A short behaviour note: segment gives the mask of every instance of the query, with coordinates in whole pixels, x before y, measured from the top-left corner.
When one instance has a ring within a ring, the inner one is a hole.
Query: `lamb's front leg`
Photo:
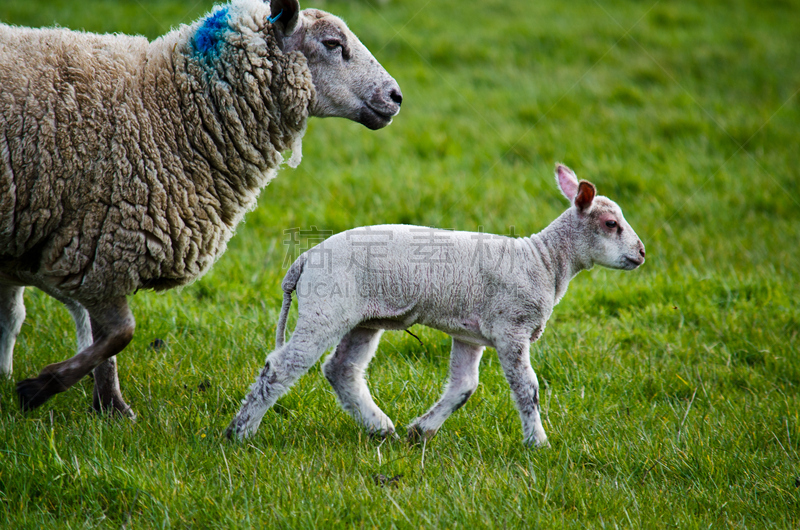
[[[506,378],[508,382],[522,421],[523,440],[526,445],[533,444],[537,447],[548,446],[547,437],[543,428],[540,415],[539,394],[539,386],[537,377],[531,366],[529,350],[531,341],[526,337],[510,337],[500,344],[496,344],[499,359]]]
[[[479,381],[479,364],[484,348],[483,346],[468,344],[453,338],[450,362],[450,378],[442,398],[424,415],[414,420],[408,427],[408,436],[411,441],[431,438],[451,414],[463,406],[476,389]]]
[[[395,429],[391,419],[375,404],[364,379],[364,373],[377,348],[383,330],[355,328],[342,339],[334,352],[328,358],[323,367],[323,372],[336,393],[342,408],[373,435],[384,437],[394,434]]]

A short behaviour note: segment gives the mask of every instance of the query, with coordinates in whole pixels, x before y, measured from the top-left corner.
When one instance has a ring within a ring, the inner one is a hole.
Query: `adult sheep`
[[[184,285],[203,275],[219,257],[244,214],[255,207],[259,192],[274,177],[286,150],[293,150],[289,165],[296,167],[308,116],[349,118],[374,130],[386,126],[399,111],[402,96],[398,85],[338,17],[316,10],[299,10],[298,0],[232,0],[191,25],[180,27],[152,42],[142,37],[92,34],[61,29],[34,29],[0,25],[0,370],[10,375],[14,343],[25,316],[23,286],[35,286],[67,304],[78,329],[79,352],[68,360],[46,366],[37,377],[18,382],[17,390],[23,409],[33,409],[95,370],[94,407],[133,415],[119,391],[115,357],[132,339],[135,323],[125,298],[140,289],[162,290]]]

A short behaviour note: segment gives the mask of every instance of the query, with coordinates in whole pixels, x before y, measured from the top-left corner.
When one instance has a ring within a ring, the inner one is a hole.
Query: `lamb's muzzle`
[[[452,335],[449,381],[441,399],[425,414],[409,423],[408,434],[412,440],[432,438],[446,419],[477,390],[479,362],[486,346],[494,347],[521,417],[524,443],[539,446],[548,445],[541,421],[539,383],[530,363],[529,348],[542,334],[553,309],[566,291],[569,281],[579,272],[598,264],[615,269],[633,269],[644,263],[645,248],[614,201],[597,195],[593,184],[578,180],[570,169],[559,164],[555,173],[560,188],[572,206],[537,235],[517,239],[480,233],[458,232],[404,225],[388,225],[359,228],[340,233],[301,255],[291,266],[283,282],[284,298],[276,334],[276,346],[227,431],[227,436],[243,438],[255,433],[266,410],[332,346],[338,345],[324,363],[323,372],[333,388],[342,407],[371,433],[384,436],[394,433],[394,424],[372,399],[363,377],[367,366],[374,355],[384,329],[406,329],[417,322]],[[284,342],[285,328],[293,291],[298,297],[298,322],[290,341]]]

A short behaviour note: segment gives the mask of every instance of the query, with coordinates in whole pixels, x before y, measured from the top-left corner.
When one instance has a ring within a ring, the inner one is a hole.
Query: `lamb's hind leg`
[[[244,400],[241,408],[226,430],[227,439],[235,437],[241,439],[251,436],[256,432],[265,413],[294,383],[316,363],[325,351],[339,340],[345,334],[319,325],[304,325],[299,321],[291,340],[268,355],[264,366]]]
[[[341,405],[352,417],[374,435],[385,437],[393,434],[395,429],[391,420],[375,403],[364,380],[364,373],[377,348],[383,330],[356,328],[351,331],[341,340],[336,349],[328,358],[323,367],[323,373],[334,389]]]
[[[0,284],[0,376],[11,377],[13,370],[13,352],[16,340],[26,315],[23,299],[24,287]]]
[[[444,422],[451,414],[463,406],[476,389],[479,381],[479,364],[484,348],[483,346],[468,344],[453,338],[450,362],[450,374],[447,386],[442,397],[427,413],[413,421],[408,428],[409,440],[416,441],[433,437]]]
[[[93,338],[93,343],[68,360],[46,366],[37,377],[20,381],[17,385],[17,390],[23,410],[28,410],[38,407],[55,394],[65,391],[98,366],[121,351],[131,341],[134,331],[135,323],[124,296],[104,303],[86,308],[90,316]]]
[[[117,413],[135,420],[136,415],[122,397],[118,379],[116,356],[112,356],[94,369],[93,407],[95,411]],[[82,305],[72,300],[63,300],[75,323],[78,347],[78,353],[92,345],[93,339],[89,313]]]

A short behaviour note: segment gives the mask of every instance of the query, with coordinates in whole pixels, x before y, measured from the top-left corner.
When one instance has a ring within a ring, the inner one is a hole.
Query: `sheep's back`
[[[171,33],[151,44],[143,37],[93,34],[62,29],[0,27],[0,139],[0,271],[20,274],[84,302],[131,293],[140,288],[165,289],[189,283],[206,271],[223,251],[237,219],[222,219],[220,199],[208,161],[192,145],[185,132],[198,124],[185,124],[186,95],[175,81],[173,54],[181,39],[181,31]]]
[[[25,275],[24,281],[56,290],[84,303],[131,293],[140,288],[164,289],[186,284],[201,276],[222,253],[241,218],[254,207],[260,190],[274,177],[285,149],[299,147],[313,90],[310,72],[301,54],[283,54],[266,26],[256,31],[242,25],[239,33],[232,31],[214,61],[198,52],[192,41],[203,20],[192,26],[183,26],[150,43],[145,38],[120,35],[97,35],[61,29],[35,29],[0,26],[0,216],[0,274]]]
[[[113,179],[120,157],[108,155],[122,148],[119,103],[129,92],[137,90],[135,74],[141,67],[148,45],[146,38],[121,35],[100,35],[61,29],[32,29],[0,25],[0,149],[0,261],[17,261],[10,266],[34,273],[44,262],[60,281],[84,269],[95,254],[98,239],[113,203]]]

